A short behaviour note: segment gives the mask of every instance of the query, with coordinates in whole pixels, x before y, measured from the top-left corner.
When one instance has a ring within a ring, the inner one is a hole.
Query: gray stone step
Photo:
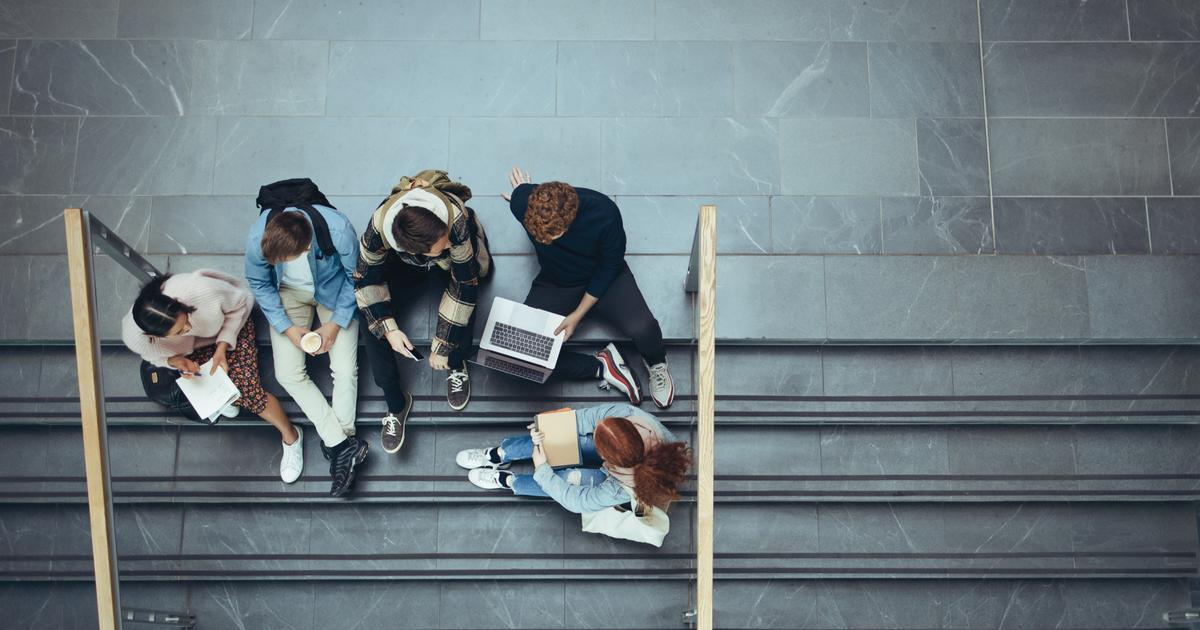
[[[1200,500],[1200,457],[1194,449],[1200,426],[905,427],[757,427],[746,425],[719,428],[716,437],[716,499],[720,502],[986,502],[1032,500],[1062,502]],[[328,469],[312,435],[306,439],[306,473],[297,484],[281,485],[277,471],[281,448],[276,432],[264,423],[244,426],[114,427],[108,436],[114,496],[117,503],[272,502],[344,502],[328,498]],[[409,429],[405,449],[393,457],[380,451],[374,427],[363,427],[373,450],[359,474],[354,501],[393,503],[510,503],[517,498],[483,492],[469,484],[452,459],[459,449],[497,444],[503,436],[521,433],[521,425],[503,427],[415,426]],[[22,455],[0,461],[0,502],[83,502],[85,495],[79,430],[63,427],[16,427],[0,430],[0,441]],[[689,484],[683,488],[687,500],[693,488]]]
[[[476,580],[489,571],[513,579],[690,579],[694,565],[691,505],[679,505],[673,510],[672,530],[662,549],[581,533],[579,517],[549,503],[530,503],[488,506],[444,505],[409,508],[383,505],[173,506],[121,506],[116,511],[117,552],[122,576],[131,581],[192,580]],[[1117,505],[992,504],[988,505],[864,505],[835,503],[782,506],[743,504],[720,505],[716,513],[715,568],[718,579],[939,578],[1043,578],[1188,577],[1197,571],[1196,512],[1183,504]],[[92,574],[88,517],[85,506],[8,506],[0,510],[0,521],[15,550],[0,559],[0,580],[88,580]]]
[[[240,582],[122,583],[121,596],[125,606],[195,612],[203,628],[221,630],[239,628],[309,630],[332,629],[349,617],[370,628],[451,629],[517,627],[535,630],[558,628],[603,628],[614,630],[680,629],[682,612],[690,606],[688,584],[680,581],[507,581],[495,575],[478,581],[441,583],[360,581],[330,582]],[[747,628],[832,630],[850,627],[914,630],[972,630],[1013,626],[1033,630],[1162,629],[1161,612],[1189,606],[1187,580],[1159,579],[1027,580],[775,580],[717,581],[715,591],[715,627],[725,630]],[[94,590],[89,583],[10,582],[0,584],[0,607],[6,611],[6,627],[15,630],[85,630],[96,627]]]
[[[851,256],[729,255],[718,258],[717,338],[782,343],[920,343],[931,344],[976,343],[1051,344],[1076,343],[1196,343],[1200,338],[1200,325],[1192,316],[1200,307],[1190,284],[1200,270],[1200,257],[1066,256],[1062,257],[926,256],[855,257]],[[52,279],[66,277],[64,256],[0,255],[0,302],[26,304],[28,308],[9,314],[0,325],[0,341],[20,343],[39,341],[63,343],[72,339],[66,285]],[[689,259],[685,255],[630,255],[628,259],[668,338],[691,338],[694,307],[681,288]],[[102,338],[118,339],[119,321],[138,289],[133,278],[105,259],[97,262],[98,286],[103,288],[99,320]],[[529,255],[497,255],[497,278],[484,289],[480,303],[487,306],[492,295],[523,298],[536,271],[536,261]],[[214,267],[241,274],[241,256],[157,256],[153,262],[172,272]],[[430,285],[405,318],[404,326],[415,338],[427,338],[437,289]],[[584,330],[589,337],[603,334]]]
[[[1200,348],[1191,346],[1051,347],[719,347],[717,354],[718,381],[717,424],[831,425],[922,424],[986,425],[1007,424],[1192,424],[1200,417]],[[511,424],[550,405],[593,404],[616,397],[596,390],[592,382],[552,384],[540,387],[483,369],[473,369],[473,400],[465,413],[450,412],[443,402],[444,383],[422,365],[406,362],[401,365],[407,386],[417,395],[413,424]],[[74,356],[66,347],[7,348],[0,356],[0,371],[9,386],[0,398],[0,426],[77,423]],[[110,425],[162,426],[174,420],[145,399],[138,377],[138,358],[122,348],[104,351],[104,375]],[[678,402],[660,416],[669,422],[684,423],[694,418],[693,347],[671,347],[667,355],[675,377]],[[367,425],[384,412],[381,391],[373,384],[368,364],[360,362],[360,411]],[[259,360],[266,384],[286,401],[286,394],[274,383],[268,347]],[[313,359],[315,380],[328,392],[330,384],[324,360]],[[635,362],[634,369],[645,377],[643,368]]]

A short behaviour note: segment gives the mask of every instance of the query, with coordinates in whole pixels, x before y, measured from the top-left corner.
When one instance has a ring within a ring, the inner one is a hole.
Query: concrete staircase
[[[1197,562],[1196,502],[1200,500],[1196,381],[1200,376],[1200,349],[1189,346],[769,346],[723,343],[718,349],[716,567],[719,628],[1129,628],[1162,627],[1161,613],[1189,606]],[[447,411],[426,371],[411,371],[419,396],[405,451],[391,458],[374,449],[350,501],[328,499],[325,463],[310,438],[304,478],[288,487],[277,480],[278,440],[266,424],[245,417],[210,428],[172,420],[140,397],[133,356],[116,347],[104,351],[123,601],[127,606],[194,611],[202,628],[258,627],[377,627],[671,628],[690,604],[693,565],[691,485],[672,511],[672,532],[661,550],[581,533],[578,518],[547,502],[482,492],[467,483],[452,458],[459,448],[493,443],[546,405],[586,405],[610,398],[586,383],[551,387],[546,397],[503,376],[478,373],[472,404],[463,415]],[[69,347],[24,345],[0,354],[9,387],[0,405],[0,522],[7,548],[0,558],[0,605],[20,627],[91,627],[90,549]],[[661,417],[676,433],[688,435],[693,421],[690,347],[674,345],[669,358],[681,385],[677,404]],[[381,399],[364,370],[359,433],[373,439]]]

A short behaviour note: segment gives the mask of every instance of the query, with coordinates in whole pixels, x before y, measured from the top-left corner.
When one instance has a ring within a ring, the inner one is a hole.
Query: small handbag
[[[611,537],[660,547],[670,527],[669,517],[665,511],[653,506],[639,506],[635,496],[630,488],[624,487],[631,499],[629,503],[608,508],[595,512],[581,514],[583,532],[602,534]]]
[[[141,382],[148,399],[167,408],[193,422],[210,425],[217,423],[217,419],[200,418],[183,392],[176,384],[179,377],[179,372],[173,369],[156,366],[144,360],[140,367]]]

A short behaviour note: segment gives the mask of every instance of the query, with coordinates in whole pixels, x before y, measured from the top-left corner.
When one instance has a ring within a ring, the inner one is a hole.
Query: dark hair
[[[265,226],[261,242],[262,252],[265,260],[270,264],[274,265],[296,257],[303,252],[311,244],[313,236],[313,229],[308,220],[299,212],[281,212],[269,220]]]
[[[147,334],[159,337],[165,337],[175,325],[179,313],[193,313],[196,309],[164,294],[162,290],[163,283],[170,277],[170,273],[152,280],[142,287],[134,303],[132,310],[133,318],[138,327]]]
[[[678,486],[683,483],[691,463],[690,450],[685,442],[660,443],[646,453],[644,443],[636,426],[629,419],[618,417],[607,417],[598,424],[594,432],[594,442],[597,452],[603,460],[621,467],[632,468],[634,475],[634,491],[639,503],[667,509],[671,502],[679,498]]]
[[[425,254],[444,236],[448,233],[448,226],[433,212],[423,207],[404,205],[397,214],[391,228],[393,237],[397,245],[409,253]]]
[[[579,203],[579,197],[574,187],[562,182],[546,182],[538,186],[531,192],[523,222],[524,227],[534,240],[543,245],[550,244],[567,230],[576,217]]]

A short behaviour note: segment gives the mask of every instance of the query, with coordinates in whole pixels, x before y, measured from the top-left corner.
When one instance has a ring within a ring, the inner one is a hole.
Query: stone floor
[[[1200,7],[1187,0],[791,0],[624,0],[597,5],[583,1],[332,2],[312,0],[4,0],[0,10],[0,98],[2,218],[0,253],[44,252],[27,238],[64,205],[83,203],[122,218],[128,234],[159,252],[211,253],[237,247],[241,238],[196,228],[200,214],[252,215],[248,200],[262,182],[310,175],[350,213],[361,218],[399,176],[421,168],[444,168],[473,187],[482,213],[503,220],[504,169],[519,162],[540,178],[557,178],[619,196],[634,227],[652,224],[680,233],[671,252],[690,235],[690,212],[702,197],[741,217],[731,234],[748,251],[782,253],[1170,254],[1200,252],[1200,42]],[[648,238],[633,247],[658,253],[660,244]]]

